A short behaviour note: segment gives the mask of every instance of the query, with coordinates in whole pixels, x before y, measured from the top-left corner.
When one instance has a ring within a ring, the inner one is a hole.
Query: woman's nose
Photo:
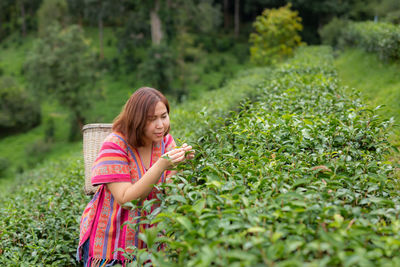
[[[163,125],[162,120],[161,119],[157,119],[156,122],[156,126],[157,128],[161,128]]]

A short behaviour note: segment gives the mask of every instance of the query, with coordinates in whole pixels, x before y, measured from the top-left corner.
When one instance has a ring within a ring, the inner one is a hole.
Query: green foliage
[[[250,48],[251,59],[254,63],[262,65],[274,63],[277,61],[292,55],[295,48],[301,45],[301,39],[299,32],[304,28],[301,24],[301,19],[298,15],[298,12],[290,9],[291,5],[289,4],[278,9],[265,9],[260,17],[259,15],[253,25],[255,32],[250,34],[249,42],[253,45]]]
[[[379,20],[387,22],[392,23],[400,24],[400,2],[396,0],[375,0],[370,4],[371,8],[374,12],[374,16],[375,14],[379,19]]]
[[[55,24],[59,24],[65,27],[67,22],[68,6],[66,0],[43,0],[43,1],[37,13],[38,19],[38,31],[40,36],[44,37],[47,33],[49,26],[53,26]]]
[[[200,47],[196,46],[195,45],[194,35],[186,32],[182,32],[176,36],[175,44],[176,55],[175,59],[171,59],[176,63],[173,69],[173,74],[178,86],[171,92],[176,96],[178,100],[182,100],[182,98],[188,95],[189,91],[188,85],[195,82],[193,81],[196,77],[194,70],[201,57],[204,56],[204,53]]]
[[[380,60],[376,54],[372,54],[356,48],[350,48],[341,52],[335,62],[341,83],[350,87],[361,91],[361,95],[371,107],[381,106],[377,113],[388,118],[393,117],[397,125],[400,125],[400,107],[399,103],[400,99],[400,66],[398,62],[384,63]],[[400,127],[394,127],[391,142],[400,147]]]
[[[13,78],[7,76],[0,79],[0,131],[3,136],[12,132],[23,132],[36,126],[40,123],[41,117],[40,106],[29,97],[26,91],[19,87]]]
[[[389,23],[381,22],[377,23],[370,21],[367,22],[356,22],[350,23],[343,33],[343,38],[346,45],[358,47],[363,49],[368,52],[372,52],[377,54],[381,60],[400,60],[400,27]]]
[[[160,90],[164,93],[168,93],[171,92],[171,83],[174,77],[173,78],[175,64],[176,62],[174,58],[172,49],[165,45],[152,46],[147,52],[147,55],[144,61],[139,65],[138,70],[139,76],[151,86]]]
[[[33,167],[44,160],[46,156],[50,151],[52,147],[52,142],[40,139],[30,144],[25,148],[25,151],[27,160],[27,164],[29,168]]]
[[[54,120],[51,116],[45,123],[45,128],[44,133],[45,135],[44,140],[47,142],[53,142],[55,137],[55,125]]]
[[[165,26],[171,28],[166,30],[171,32],[171,37],[183,30],[192,33],[209,34],[216,31],[214,30],[219,27],[221,23],[221,18],[220,5],[214,3],[210,0],[201,1],[189,0],[178,0],[170,3],[170,5],[161,15],[167,22]],[[203,23],[198,23],[200,21]]]
[[[0,265],[5,266],[12,266],[16,264],[20,266],[76,266],[75,255],[79,232],[79,217],[88,200],[84,195],[82,189],[83,179],[83,162],[72,159],[66,161],[57,163],[49,163],[43,168],[25,174],[20,184],[20,189],[12,195],[0,199],[0,215],[2,219],[0,223]]]
[[[85,18],[93,24],[96,25],[98,24],[99,20],[108,21],[116,20],[116,17],[120,15],[123,11],[122,4],[122,0],[100,0],[102,1],[96,0],[86,0],[78,2],[80,4],[75,3],[75,5],[81,7],[79,8],[84,9]]]
[[[343,33],[349,23],[349,21],[344,19],[340,19],[336,17],[334,17],[331,21],[323,26],[319,31],[320,36],[323,44],[332,46],[333,47],[342,47],[343,45]]]
[[[254,95],[257,87],[264,83],[266,79],[268,79],[271,72],[270,68],[256,68],[249,70],[240,72],[235,79],[231,80],[223,87],[209,92],[196,99],[185,102],[178,107],[171,110],[171,132],[173,136],[184,138],[189,142],[193,142],[203,135],[205,130],[210,129],[218,128],[221,122],[221,118],[228,116],[230,111],[238,109],[240,101],[245,98]]]
[[[49,28],[48,34],[36,42],[33,49],[26,62],[26,77],[31,90],[38,93],[40,97],[50,96],[54,97],[63,106],[67,108],[71,111],[73,118],[73,124],[77,125],[78,130],[82,127],[85,121],[85,113],[98,94],[95,87],[95,83],[97,78],[97,61],[95,55],[91,50],[87,41],[83,35],[83,31],[79,26],[73,25],[61,30],[59,26]],[[74,136],[73,132],[70,136]]]
[[[128,71],[133,71],[138,69],[138,64],[144,59],[140,52],[140,48],[142,48],[150,44],[150,25],[149,21],[148,14],[141,9],[144,7],[140,7],[133,11],[129,12],[126,16],[126,20],[125,24],[123,28],[117,31],[118,46],[118,50],[121,51],[123,61],[125,66]]]
[[[10,164],[9,160],[7,158],[1,157],[0,158],[0,176],[3,176],[6,171],[8,168]]]
[[[198,137],[196,149],[198,155],[192,163],[185,166],[172,183],[164,186],[167,193],[161,196],[161,211],[155,211],[147,218],[153,223],[158,222],[159,234],[167,239],[157,242],[167,244],[163,251],[150,250],[146,257],[145,250],[139,251],[142,260],[150,258],[155,266],[344,266],[387,266],[400,264],[400,255],[398,242],[400,222],[397,216],[400,205],[398,194],[399,184],[393,173],[395,165],[386,159],[391,147],[386,140],[390,123],[382,119],[364,105],[357,94],[346,94],[345,88],[339,87],[331,53],[328,48],[302,49],[291,62],[282,66],[264,83],[260,86],[256,102],[244,101],[239,110],[220,122],[221,128],[210,127],[208,132]],[[143,235],[155,236],[152,231]]]
[[[27,31],[31,30],[35,30],[37,28],[36,23],[36,12],[40,5],[42,0],[2,0],[0,3],[0,41],[11,35],[20,34],[23,27]],[[22,13],[22,8],[26,12]]]
[[[161,28],[163,32],[164,48],[159,49],[163,50],[166,46],[170,46],[169,50],[178,53],[178,57],[181,56],[180,51],[176,51],[171,45],[171,43],[178,43],[177,39],[187,39],[187,35],[199,34],[211,34],[220,25],[221,19],[221,13],[218,5],[214,5],[212,1],[206,0],[207,1],[180,0],[176,1],[159,1],[160,7],[158,14],[161,20]],[[141,66],[149,64],[154,64],[152,57],[148,56],[143,57],[140,50],[144,47],[148,45],[151,40],[150,31],[150,13],[154,6],[155,1],[148,1],[145,3],[142,1],[132,1],[126,4],[126,20],[123,28],[118,31],[118,46],[123,54],[123,59],[129,71],[138,69],[138,65],[142,62]],[[197,49],[196,45],[192,44],[186,49]],[[197,23],[197,21],[202,21],[202,23]],[[186,41],[185,45],[189,45]]]

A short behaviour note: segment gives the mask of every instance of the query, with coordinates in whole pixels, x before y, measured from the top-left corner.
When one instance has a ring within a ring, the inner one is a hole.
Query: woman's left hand
[[[180,147],[185,151],[185,158],[188,159],[193,159],[195,155],[195,151],[192,148],[192,146],[190,146],[185,143]]]

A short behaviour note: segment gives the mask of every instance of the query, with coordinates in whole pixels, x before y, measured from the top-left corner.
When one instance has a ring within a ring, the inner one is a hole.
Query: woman
[[[160,92],[153,88],[143,87],[136,91],[127,102],[122,111],[115,119],[112,127],[113,133],[106,138],[92,169],[92,185],[101,185],[92,199],[85,209],[81,219],[80,234],[80,240],[77,253],[77,260],[84,260],[84,266],[108,266],[120,263],[125,264],[125,259],[120,252],[113,252],[118,248],[126,248],[132,245],[142,249],[145,245],[138,237],[139,232],[126,225],[122,227],[123,223],[127,221],[139,223],[132,218],[145,215],[143,211],[136,209],[125,209],[122,205],[133,200],[148,200],[156,198],[157,191],[152,185],[164,182],[175,173],[168,170],[177,164],[193,157],[193,153],[185,154],[193,148],[185,144],[180,148],[175,149],[175,143],[169,132],[170,127],[169,116],[169,105],[167,100]],[[150,227],[148,225],[140,225],[141,229]]]

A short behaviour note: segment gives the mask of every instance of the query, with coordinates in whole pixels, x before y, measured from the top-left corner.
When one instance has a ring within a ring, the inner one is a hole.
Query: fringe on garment
[[[135,256],[133,260],[124,259],[126,260],[110,259],[102,259],[91,257],[89,257],[87,263],[83,266],[86,267],[105,267],[112,266],[116,264],[120,264],[124,267],[126,267],[127,263],[135,262],[136,258]],[[77,262],[81,262],[83,257],[83,245],[79,246],[77,250],[76,257]]]
[[[132,262],[127,260],[122,261],[115,259],[101,259],[93,258],[93,257],[88,259],[87,264],[83,267],[103,267],[112,266],[116,264],[122,264],[123,267],[125,267],[127,263],[128,263]]]

